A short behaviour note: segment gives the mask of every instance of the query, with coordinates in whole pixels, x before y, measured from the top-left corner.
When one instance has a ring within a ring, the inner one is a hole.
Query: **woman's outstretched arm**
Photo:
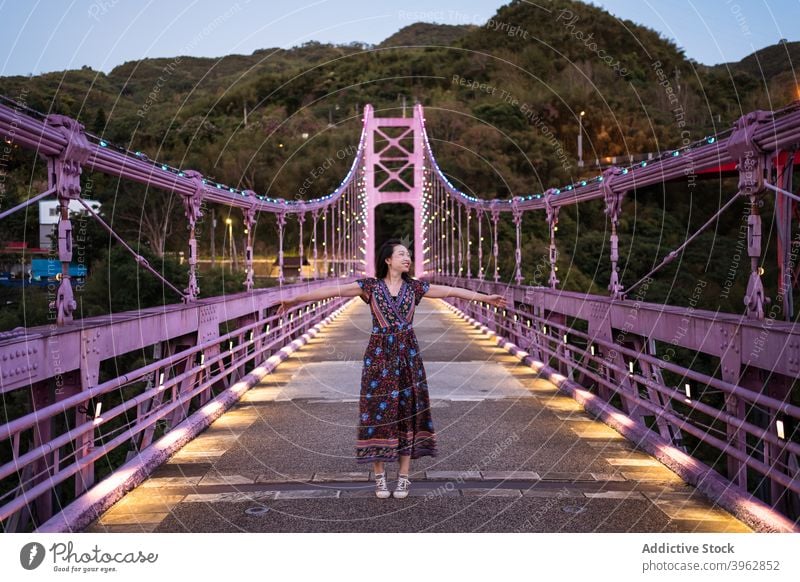
[[[467,300],[476,300],[485,302],[498,307],[506,307],[506,300],[504,296],[500,295],[490,295],[475,291],[463,288],[444,285],[439,285],[431,284],[424,297],[437,298],[455,297]]]
[[[296,305],[307,302],[323,300],[334,297],[355,297],[363,294],[363,290],[357,283],[353,282],[352,283],[327,285],[301,294],[287,299],[281,299],[277,314],[282,314]]]

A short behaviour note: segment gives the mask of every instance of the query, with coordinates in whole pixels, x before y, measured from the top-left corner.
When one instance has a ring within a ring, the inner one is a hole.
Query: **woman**
[[[376,277],[366,277],[349,284],[326,286],[281,302],[277,313],[281,314],[297,304],[339,296],[344,297],[359,297],[370,305],[372,316],[372,331],[364,357],[362,373],[356,451],[356,463],[373,462],[377,497],[386,498],[390,496],[385,477],[384,462],[399,461],[399,480],[393,496],[401,499],[408,496],[410,459],[425,456],[436,456],[435,434],[431,417],[426,376],[416,336],[412,326],[415,308],[424,296],[435,298],[456,297],[467,300],[479,300],[503,308],[507,303],[502,295],[489,295],[461,288],[433,284],[410,277],[411,254],[399,239],[390,239],[381,246],[376,256]]]

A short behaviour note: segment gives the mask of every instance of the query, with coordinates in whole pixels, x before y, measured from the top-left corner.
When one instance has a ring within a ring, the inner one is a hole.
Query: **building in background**
[[[51,236],[55,234],[59,218],[59,204],[57,200],[46,200],[39,203],[39,246],[46,249],[51,247]],[[70,213],[86,214],[86,210],[82,204],[76,200],[71,200],[69,206]],[[99,201],[84,199],[87,204],[91,207],[93,211],[99,212],[101,205]]]

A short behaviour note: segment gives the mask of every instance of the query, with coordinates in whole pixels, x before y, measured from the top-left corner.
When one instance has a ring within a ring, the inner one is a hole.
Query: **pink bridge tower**
[[[374,117],[372,105],[366,105],[364,112],[366,131],[364,156],[367,222],[365,236],[366,276],[375,276],[375,257],[377,245],[383,241],[376,240],[375,227],[375,210],[380,204],[401,203],[411,205],[414,211],[414,225],[413,242],[409,248],[413,257],[414,276],[419,277],[425,274],[423,246],[423,190],[424,174],[423,109],[419,103],[413,110],[413,117]],[[397,233],[403,239],[407,233]]]

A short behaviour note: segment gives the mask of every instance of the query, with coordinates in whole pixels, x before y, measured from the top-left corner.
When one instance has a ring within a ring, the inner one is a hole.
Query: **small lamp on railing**
[[[778,419],[775,420],[776,430],[778,438],[785,441],[785,437],[784,424],[783,420]]]
[[[692,395],[691,394],[691,386],[689,383],[685,383],[685,387],[684,387],[686,398],[685,397],[685,402],[691,402]]]

